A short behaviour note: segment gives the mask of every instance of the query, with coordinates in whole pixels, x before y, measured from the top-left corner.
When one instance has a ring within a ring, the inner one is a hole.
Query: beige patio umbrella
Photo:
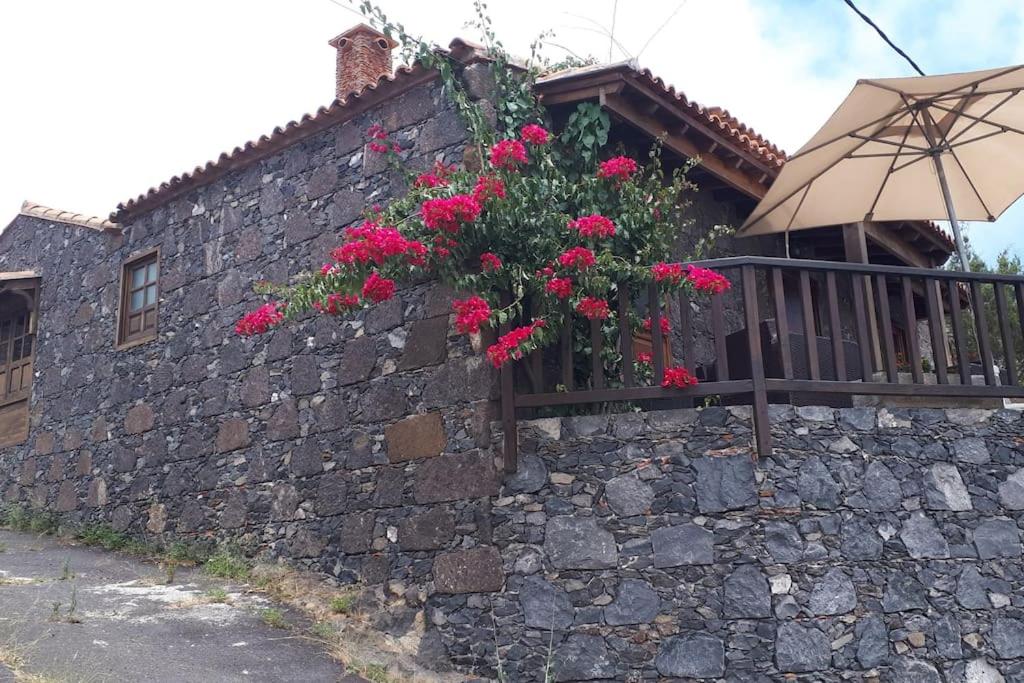
[[[847,98],[811,140],[787,160],[778,178],[739,231],[739,235],[759,235],[863,221],[948,219],[952,226],[964,271],[969,269],[957,219],[995,221],[1024,191],[1024,65],[968,73],[858,81]]]

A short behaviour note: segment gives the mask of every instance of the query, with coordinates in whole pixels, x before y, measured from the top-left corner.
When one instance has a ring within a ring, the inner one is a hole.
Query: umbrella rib
[[[885,144],[892,146],[903,148],[904,146],[917,151],[924,152],[928,152],[927,148],[909,144],[905,145],[904,144],[882,139],[853,133],[855,134],[849,134],[850,137],[876,143]],[[906,134],[902,140],[906,141]]]
[[[986,118],[1019,94],[1020,94],[1020,89],[1011,93],[984,113],[978,116],[962,112],[959,115],[972,121],[973,122],[951,138],[947,139],[947,143],[955,142],[959,138],[979,123],[1024,134],[1024,131],[1019,130],[1012,127],[986,120]],[[934,102],[932,106],[938,109],[946,112],[955,113],[955,111]]]
[[[897,108],[872,121],[866,123],[852,131],[848,131],[837,135],[833,138],[822,142],[811,148],[801,151],[787,159],[787,163],[791,163],[795,160],[810,153],[834,143],[844,138],[849,137],[861,130],[877,124],[884,121],[891,123],[895,117],[905,112]]]
[[[949,148],[950,153],[956,162],[957,164],[982,207],[985,211],[990,221],[995,219],[991,211],[980,194],[973,181],[961,162],[959,158],[953,149]]]
[[[892,153],[878,153],[856,154],[850,153],[844,158],[853,159],[884,158],[890,158],[894,156]],[[909,156],[914,153],[909,152],[905,154],[898,154],[898,156]],[[926,149],[916,153],[924,155],[927,154]]]
[[[910,96],[917,100],[924,99],[928,97],[942,97],[960,90],[968,88],[976,87],[985,82],[1008,74],[1021,69],[1024,69],[1024,65],[1016,65],[960,85],[954,88],[929,94],[916,94],[910,95],[904,91],[898,89],[884,84],[878,81],[869,79],[861,79],[859,82],[867,84],[905,96]]]
[[[954,159],[968,184],[971,188],[982,207],[985,211],[990,220],[994,219],[992,214],[970,176],[963,165],[955,151],[951,145],[945,131],[944,131],[936,125],[936,128],[941,136],[942,141]],[[934,125],[934,119],[929,111],[922,115],[927,115]],[[966,107],[966,98],[964,104]]]
[[[911,126],[909,125],[905,129],[899,148],[893,156],[888,169],[868,210],[865,215],[865,220],[871,220],[867,217],[873,215],[876,206],[884,189],[893,173],[893,170],[900,157],[904,145],[911,131]]]
[[[1019,134],[1024,134],[1019,131],[1007,130],[998,130],[996,131],[992,131],[964,141],[954,143],[950,143],[947,145],[950,150],[963,146],[1001,134],[1013,132]]]
[[[845,155],[839,157],[807,181],[782,198],[755,218],[750,220],[747,226],[748,228],[760,221],[777,208],[790,199],[802,190],[805,190],[805,195],[812,183],[834,167],[844,159]],[[860,143],[852,152],[867,144],[867,140]],[[793,162],[791,157],[786,164]]]

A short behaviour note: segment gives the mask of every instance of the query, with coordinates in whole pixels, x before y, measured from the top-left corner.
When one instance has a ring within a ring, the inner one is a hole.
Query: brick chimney
[[[392,51],[399,43],[366,24],[359,24],[330,40],[329,44],[337,50],[336,73],[336,98],[341,99],[366,87],[377,82],[381,77],[392,73]]]

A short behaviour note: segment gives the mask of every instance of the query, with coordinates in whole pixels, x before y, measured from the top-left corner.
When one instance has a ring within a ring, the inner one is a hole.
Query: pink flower
[[[440,198],[425,200],[421,206],[421,214],[426,227],[435,230],[442,230],[453,233],[458,231],[462,223],[474,221],[479,215],[481,211],[481,205],[476,199],[468,195],[455,195],[449,198]]]
[[[600,163],[597,177],[602,179],[611,180],[618,184],[627,180],[637,171],[638,167],[636,161],[628,157],[622,156],[617,156]]]
[[[286,304],[268,303],[246,314],[237,322],[235,329],[236,333],[243,336],[252,336],[264,333],[281,322],[284,318],[282,310]]]
[[[732,286],[729,280],[719,273],[710,269],[699,267],[691,264],[687,266],[686,278],[693,286],[696,291],[714,294],[720,294],[727,290]]]
[[[383,140],[387,139],[388,135],[383,126],[379,124],[373,124],[366,131],[367,136],[372,139]]]
[[[681,265],[677,263],[668,263],[660,262],[653,265],[651,269],[655,281],[660,282],[667,281],[674,285],[678,285],[682,280],[684,276],[683,269]]]
[[[383,143],[377,142],[370,142],[368,145],[369,150],[373,152],[378,154],[382,154],[387,153],[390,149],[388,145]]]
[[[521,130],[521,139],[524,141],[536,146],[546,145],[550,140],[550,134],[546,129],[539,125],[535,124],[527,124]]]
[[[592,251],[584,247],[574,247],[561,254],[558,258],[559,264],[564,268],[575,268],[579,270],[584,270],[596,264],[596,259]]]
[[[472,193],[472,197],[480,204],[482,205],[492,198],[500,199],[504,199],[506,195],[505,187],[501,179],[491,175],[484,175],[479,177]]]
[[[313,307],[320,312],[330,315],[336,315],[345,312],[358,306],[360,302],[359,297],[354,294],[341,295],[337,293],[333,293],[328,295],[324,303],[317,301],[313,302]]]
[[[413,183],[413,188],[431,188],[448,186],[449,182],[448,179],[450,175],[454,170],[454,166],[448,166],[438,161],[435,164],[432,170],[419,175]]]
[[[614,224],[610,219],[598,214],[590,214],[592,215],[583,216],[569,222],[567,227],[572,230],[576,230],[582,237],[589,238],[604,238],[614,236],[616,231]]]
[[[498,272],[502,267],[502,261],[497,255],[490,252],[481,253],[480,259],[481,263],[481,267],[484,272]]]
[[[488,357],[494,367],[499,368],[510,360],[521,358],[523,351],[521,346],[533,337],[535,332],[544,327],[545,323],[541,318],[528,325],[516,328],[498,338],[497,342],[487,349]]]
[[[667,335],[670,331],[670,323],[667,317],[662,316],[659,325],[663,335]],[[642,326],[644,330],[650,332],[652,329],[652,319],[649,317],[642,322]]]
[[[394,227],[378,225],[367,220],[363,224],[345,229],[346,242],[331,252],[331,257],[338,263],[347,265],[373,263],[379,266],[389,259],[398,256],[404,256],[410,261],[421,258],[426,252],[425,245],[415,240],[408,240]],[[323,274],[328,274],[322,269]]]
[[[520,165],[528,162],[526,150],[522,143],[517,140],[506,139],[500,141],[492,146],[490,154],[490,162],[493,167],[506,170],[516,170]]]
[[[373,272],[365,279],[362,289],[362,297],[377,304],[393,297],[396,290],[395,282],[393,280],[381,277],[377,272]]]
[[[476,333],[480,331],[481,326],[487,323],[491,314],[491,310],[488,304],[483,298],[474,295],[466,299],[453,301],[453,308],[456,314],[456,330],[462,334]]]
[[[582,299],[576,306],[576,311],[585,317],[592,320],[609,318],[610,312],[609,307],[606,300],[597,297],[587,296]]]
[[[545,290],[549,293],[554,294],[557,298],[562,299],[568,298],[572,293],[572,280],[569,278],[551,278],[545,285]]]
[[[636,352],[636,362],[642,364],[648,365],[652,364],[653,358],[652,353],[648,352]]]
[[[677,366],[664,369],[664,378],[662,382],[662,387],[683,389],[689,386],[698,384],[698,380],[684,367],[680,366]]]

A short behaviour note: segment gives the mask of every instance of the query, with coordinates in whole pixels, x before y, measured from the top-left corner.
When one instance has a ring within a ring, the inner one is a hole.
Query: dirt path
[[[192,571],[179,570],[169,586],[159,567],[114,553],[66,545],[52,538],[0,531],[0,683],[17,680],[54,682],[156,682],[300,681],[304,683],[363,680],[349,676],[316,645],[290,629],[273,627],[295,617],[256,594],[244,592],[242,587]]]

